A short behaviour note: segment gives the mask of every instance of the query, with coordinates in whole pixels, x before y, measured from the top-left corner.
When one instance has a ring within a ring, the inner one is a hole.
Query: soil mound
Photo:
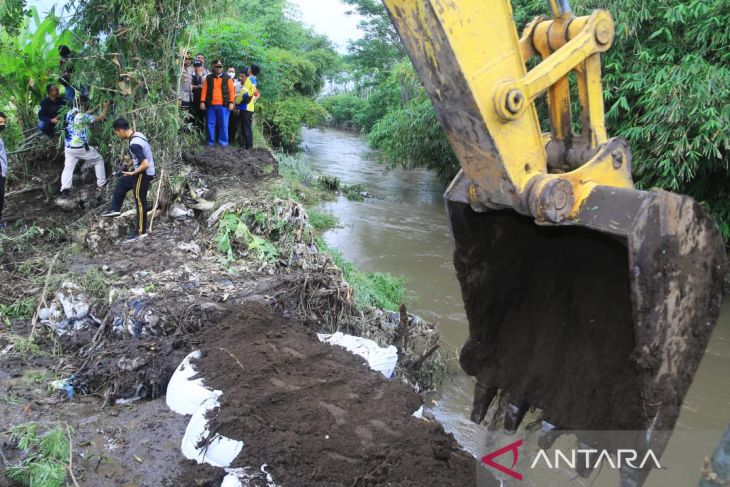
[[[223,391],[220,410],[211,421],[211,429],[229,437],[242,440],[246,447],[232,465],[238,467],[268,465],[276,483],[283,485],[473,485],[475,481],[474,458],[459,448],[452,436],[444,432],[441,426],[412,416],[421,403],[419,395],[405,384],[387,379],[367,367],[362,359],[341,348],[321,343],[299,323],[272,312],[266,304],[251,302],[237,306],[221,323],[203,332],[201,349],[205,355],[198,365],[209,386]]]
[[[194,166],[203,173],[210,176],[224,176],[228,177],[235,176],[247,183],[254,183],[268,177],[276,175],[277,162],[269,151],[264,149],[256,149],[248,150],[237,147],[229,147],[212,146],[200,151],[187,154],[183,158],[185,162]]]

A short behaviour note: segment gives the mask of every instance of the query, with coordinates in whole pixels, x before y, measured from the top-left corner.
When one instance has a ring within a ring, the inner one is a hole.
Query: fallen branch
[[[422,355],[411,367],[411,370],[418,371],[426,360],[439,348],[441,344],[437,343]]]
[[[40,310],[42,306],[46,305],[46,297],[52,271],[56,261],[60,253],[59,250],[54,256],[49,266],[45,281],[43,290],[31,323],[31,330],[29,338],[32,341],[34,337],[39,314]]]
[[[23,194],[39,190],[43,190],[45,186],[35,186],[31,187],[19,190],[12,191],[5,194],[5,198],[7,198],[11,196]]]
[[[407,339],[409,319],[407,311],[405,304],[401,304],[399,310],[400,318],[398,327],[396,331],[394,339],[394,343],[398,349],[398,354],[400,359],[405,353],[405,351],[407,344]]]

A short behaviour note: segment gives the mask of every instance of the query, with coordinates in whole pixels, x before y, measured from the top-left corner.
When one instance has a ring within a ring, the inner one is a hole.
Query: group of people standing
[[[260,72],[260,67],[253,63],[244,71],[237,74],[235,67],[228,67],[224,73],[224,64],[217,59],[211,63],[212,71],[208,71],[205,65],[205,56],[199,53],[194,60],[189,54],[184,57],[179,94],[179,102],[183,110],[189,111],[191,118],[200,129],[206,128],[207,144],[211,146],[217,143],[223,146],[235,144],[237,138],[242,147],[249,149],[253,148],[253,119],[256,103],[261,96],[257,86],[257,78]]]
[[[240,137],[240,145],[248,149],[253,148],[253,118],[256,101],[261,97],[256,82],[261,68],[254,63],[237,76],[234,68],[230,67],[224,73],[222,61],[214,59],[211,73],[205,67],[205,57],[200,53],[194,62],[189,55],[185,57],[179,92],[179,103],[201,129],[206,128],[208,145],[219,144],[226,147]],[[65,97],[61,96],[58,84],[52,83],[47,86],[47,95],[41,103],[38,115],[38,130],[52,139],[63,127],[65,160],[61,178],[61,200],[71,198],[74,171],[80,162],[92,165],[95,169],[97,192],[100,197],[108,182],[105,164],[99,150],[90,144],[90,127],[106,119],[111,104],[107,102],[98,113],[89,106],[88,91],[76,92],[71,83],[72,68],[69,61],[71,53],[65,45],[60,47],[62,77],[60,82],[65,88]],[[143,133],[134,131],[127,120],[120,117],[113,122],[114,135],[127,141],[131,167],[118,170],[118,180],[109,209],[103,216],[111,218],[119,216],[123,201],[129,191],[133,191],[135,203],[135,226],[127,241],[135,241],[147,236],[147,191],[156,173],[151,145]],[[0,229],[5,226],[2,220],[5,184],[8,171],[8,156],[1,136],[0,138]],[[0,112],[0,135],[8,122],[6,115]]]

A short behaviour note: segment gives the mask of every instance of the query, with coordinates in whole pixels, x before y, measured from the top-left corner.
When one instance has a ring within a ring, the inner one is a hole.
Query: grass
[[[308,215],[310,224],[315,230],[322,231],[328,230],[337,227],[338,221],[336,217],[330,213],[323,212],[313,208],[307,210]]]
[[[343,272],[345,280],[353,288],[355,305],[359,309],[374,307],[392,311],[398,310],[400,304],[408,302],[409,298],[406,288],[406,280],[402,277],[396,277],[388,273],[370,273],[359,270],[351,263],[346,260],[339,251],[328,246],[322,239],[318,239],[317,246],[323,251],[331,255],[335,263]]]
[[[324,181],[311,167],[309,163],[302,154],[277,153],[276,157],[279,162],[279,173],[284,177],[272,184],[269,189],[272,196],[283,199],[290,199],[304,204],[310,207],[324,200],[331,199],[333,193],[319,188],[337,185],[349,199],[364,200],[360,194],[365,188],[361,185],[343,186],[331,179]],[[353,289],[355,306],[360,309],[374,307],[396,311],[402,303],[407,302],[409,297],[405,285],[405,278],[393,276],[387,273],[368,273],[360,270],[344,259],[339,251],[326,245],[322,239],[317,239],[317,245],[321,250],[331,255],[336,264],[343,272],[345,279]],[[336,216],[313,209],[308,209],[309,222],[315,230],[323,231],[337,225]]]
[[[342,191],[345,196],[349,200],[354,201],[361,202],[365,199],[362,194],[366,190],[362,184],[356,184],[354,185],[342,185]]]
[[[13,334],[10,334],[6,336],[13,345],[13,355],[28,358],[39,356],[44,354],[39,345],[29,338]]]
[[[7,323],[11,319],[31,319],[35,311],[36,305],[36,298],[26,298],[24,299],[20,299],[9,305],[0,304],[0,319]]]
[[[68,462],[70,455],[70,439],[72,432],[70,428],[65,429],[59,425],[55,425],[41,434],[41,426],[34,422],[19,424],[11,429],[11,439],[16,442],[19,449],[25,451],[25,458],[19,463],[7,466],[5,472],[8,477],[24,486],[35,487],[61,487],[65,485]]]
[[[92,268],[82,275],[79,280],[79,283],[89,295],[104,302],[108,298],[109,288],[109,284],[105,275],[99,268]]]

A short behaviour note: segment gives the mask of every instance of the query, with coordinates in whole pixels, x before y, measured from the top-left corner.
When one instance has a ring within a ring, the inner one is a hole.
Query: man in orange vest
[[[207,142],[209,146],[214,145],[216,137],[216,126],[218,131],[218,140],[221,146],[228,146],[228,128],[230,113],[234,108],[235,92],[233,81],[227,73],[223,73],[223,65],[218,59],[213,62],[213,73],[209,74],[204,80],[202,89],[200,109],[206,111],[207,121],[207,132],[208,138]]]

